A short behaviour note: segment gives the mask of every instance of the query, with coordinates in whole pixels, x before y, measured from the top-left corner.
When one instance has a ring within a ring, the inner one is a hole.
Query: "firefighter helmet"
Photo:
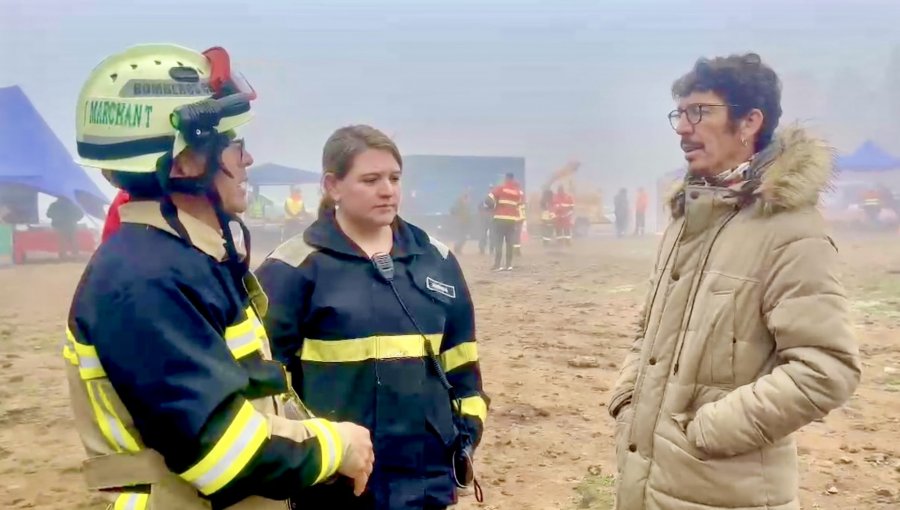
[[[198,137],[229,132],[250,120],[249,102],[255,98],[255,93],[241,75],[232,71],[227,53],[222,48],[214,48],[202,53],[173,44],[149,44],[131,47],[102,61],[92,72],[80,92],[76,117],[76,134],[78,161],[81,165],[127,173],[152,173],[157,171],[157,161],[163,156],[175,157],[186,147],[195,143]]]

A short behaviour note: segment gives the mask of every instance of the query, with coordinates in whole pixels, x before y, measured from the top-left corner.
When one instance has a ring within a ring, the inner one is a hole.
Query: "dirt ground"
[[[477,459],[486,502],[479,506],[470,495],[462,499],[460,509],[611,509],[614,478],[613,424],[604,407],[629,341],[655,241],[654,237],[641,240],[600,239],[583,242],[567,253],[545,252],[539,245],[526,246],[526,255],[514,273],[493,274],[487,271],[488,261],[477,255],[463,255],[463,263],[476,301],[480,347],[486,388],[493,400],[486,436]],[[83,453],[70,416],[60,348],[69,300],[84,265],[66,262],[0,269],[0,484],[0,509],[104,509],[100,499],[84,490],[79,468]],[[850,404],[800,431],[803,509],[900,509],[900,259],[900,236],[840,238],[845,280],[853,300],[854,316],[864,358],[864,379]],[[596,368],[572,368],[568,362],[578,356],[592,356],[600,362]]]

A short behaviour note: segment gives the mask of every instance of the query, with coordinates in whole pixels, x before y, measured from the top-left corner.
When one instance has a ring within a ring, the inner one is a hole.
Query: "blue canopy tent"
[[[869,139],[861,145],[856,151],[850,154],[837,157],[835,161],[835,165],[838,171],[847,172],[881,172],[900,169],[900,159],[896,158],[885,151]]]
[[[318,183],[322,177],[320,173],[289,167],[272,163],[267,163],[251,167],[248,172],[248,178],[250,185],[255,187],[262,186],[274,186],[308,184]]]
[[[79,165],[74,160],[23,92],[18,86],[0,88],[0,185],[5,185],[29,188],[52,196],[69,198],[89,215],[102,220],[105,216],[104,205],[110,201]]]

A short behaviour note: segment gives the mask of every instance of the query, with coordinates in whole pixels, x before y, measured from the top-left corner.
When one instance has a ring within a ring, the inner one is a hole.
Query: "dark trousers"
[[[506,247],[506,263],[505,267],[511,267],[514,253],[514,246],[517,242],[517,222],[513,220],[495,219],[493,224],[492,235],[494,250],[494,268],[500,268],[502,258],[504,244]]]

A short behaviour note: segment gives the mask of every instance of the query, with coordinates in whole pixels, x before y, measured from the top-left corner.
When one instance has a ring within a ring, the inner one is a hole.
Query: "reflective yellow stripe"
[[[110,427],[117,442],[126,450],[130,452],[136,452],[140,449],[135,439],[129,432],[123,422],[116,413],[114,408],[111,404],[107,395],[102,386],[98,385],[97,389],[99,392],[102,402],[105,407],[106,415],[111,427]]]
[[[114,510],[146,510],[149,506],[149,494],[137,493],[122,493],[117,498],[114,505]]]
[[[77,356],[74,351],[69,342],[67,341],[63,347],[63,357],[71,363],[72,365],[77,366],[78,364],[78,360]]]
[[[211,495],[233,480],[249,462],[268,436],[268,426],[265,417],[248,402],[244,402],[238,413],[221,438],[200,461],[180,476],[193,485],[206,496]]]
[[[95,393],[94,384],[88,381],[85,385],[96,421],[103,435],[111,446],[118,452],[123,452],[124,446],[117,439],[113,431],[115,424],[107,414],[103,410],[100,400]]]
[[[463,343],[448,350],[440,355],[441,365],[445,372],[450,372],[465,364],[478,361],[477,344],[473,341]]]
[[[516,221],[520,219],[519,218],[518,216],[495,215],[494,218],[495,219],[512,220]]]
[[[337,470],[341,464],[343,453],[343,445],[340,436],[332,423],[328,421],[320,419],[309,419],[301,422],[314,434],[320,446],[321,452],[320,471],[314,483],[316,484],[331,477]]]
[[[235,325],[226,328],[224,335],[230,351],[236,359],[240,359],[256,352],[262,350],[262,340],[266,338],[264,328],[251,308],[246,311],[247,315],[247,319]]]
[[[519,202],[518,201],[506,200],[502,200],[502,199],[498,201],[498,204],[504,205],[519,206]]]
[[[308,339],[304,340],[300,358],[305,361],[336,363],[363,361],[373,359],[383,360],[387,359],[420,358],[426,355],[424,340],[421,335],[376,336],[358,339],[336,340],[320,340]],[[435,353],[439,352],[442,339],[442,333],[426,335]]]
[[[70,329],[66,328],[67,339],[74,349],[75,360],[79,368],[80,377],[84,380],[95,379],[105,377],[105,372],[101,364],[95,347],[90,345],[80,343],[75,338]]]
[[[486,421],[487,411],[487,404],[481,396],[473,396],[471,397],[467,397],[459,400],[460,406],[461,414],[477,417],[484,423]]]

